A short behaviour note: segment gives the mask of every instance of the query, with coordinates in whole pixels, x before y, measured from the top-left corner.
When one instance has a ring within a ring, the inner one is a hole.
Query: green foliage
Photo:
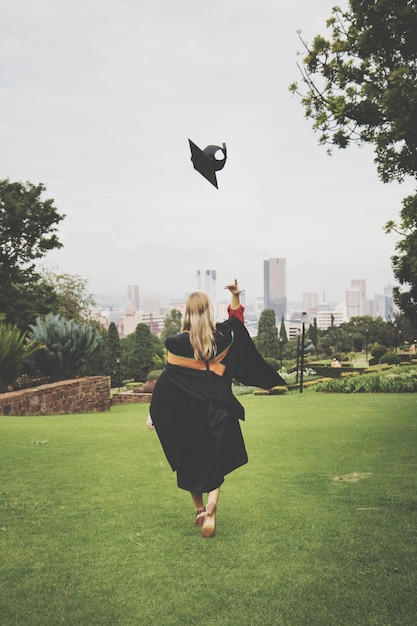
[[[382,356],[386,354],[388,349],[384,346],[380,344],[375,344],[371,349],[371,355],[379,362]]]
[[[279,332],[279,340],[282,344],[283,346],[288,342],[288,338],[286,329],[284,316],[282,314]]]
[[[122,358],[124,365],[124,372],[127,377],[132,378],[136,381],[145,381],[148,373],[154,368],[154,360],[155,356],[163,357],[163,349],[161,341],[156,336],[151,333],[147,324],[143,323],[139,323],[136,328],[135,332],[127,336],[122,343]]]
[[[272,357],[266,357],[265,360],[271,368],[277,371],[280,369],[280,362],[276,359]]]
[[[382,364],[399,365],[401,362],[401,356],[391,351],[389,351],[382,355],[379,361],[380,364]]]
[[[407,176],[415,177],[417,173],[417,84],[416,68],[417,42],[417,13],[415,3],[408,0],[377,0],[371,3],[360,0],[350,0],[348,10],[333,7],[331,18],[327,22],[329,37],[316,36],[311,45],[303,41],[305,52],[300,73],[308,91],[301,97],[307,118],[312,118],[314,129],[320,132],[320,142],[343,148],[347,147],[353,140],[374,145],[378,172],[383,181],[402,180]],[[291,85],[291,90],[297,93],[297,85]]]
[[[394,298],[397,304],[414,326],[417,327],[417,194],[415,195],[406,197],[403,201],[401,213],[401,221],[398,227],[393,220],[386,225],[386,232],[396,231],[402,238],[396,244],[396,249],[397,253],[392,258],[392,262],[394,274],[400,285],[394,288]]]
[[[111,377],[111,387],[119,387],[122,385],[121,366],[121,347],[119,335],[117,328],[114,322],[111,322],[107,331],[104,343],[104,372]]]
[[[78,376],[89,360],[99,348],[102,340],[99,330],[91,325],[78,323],[73,320],[67,320],[58,315],[50,313],[43,319],[37,318],[35,325],[30,326],[33,338],[43,344],[43,349],[37,353],[32,361],[32,367],[55,380],[61,380]]]
[[[0,322],[0,390],[4,391],[8,388],[12,387],[17,379],[23,372],[26,360],[33,356],[38,351],[44,346],[37,341],[29,341],[27,332],[21,331],[16,325]]]
[[[56,313],[68,319],[73,319],[77,322],[83,322],[91,319],[92,309],[95,305],[94,297],[87,291],[88,280],[78,275],[67,274],[43,269],[40,278],[39,284],[51,289],[56,295],[56,304],[51,312]]]
[[[278,335],[276,323],[275,313],[273,309],[265,309],[261,314],[258,326],[258,334],[255,340],[255,344],[259,352],[264,358],[268,357],[279,358],[279,348]]]
[[[319,392],[344,393],[404,393],[417,392],[417,369],[411,372],[395,374],[380,374],[374,373],[324,381],[319,383],[315,386],[315,390]]]
[[[159,378],[162,373],[162,370],[152,370],[148,373],[147,377],[147,381],[151,381],[156,380]]]
[[[45,189],[44,185],[23,184],[18,182],[12,183],[7,180],[0,180],[0,308],[9,322],[18,323],[21,328],[26,329],[29,321],[34,321],[36,314],[45,312],[45,307],[55,303],[55,292],[48,287],[37,285],[38,277],[35,271],[35,261],[41,258],[50,250],[63,247],[56,234],[56,225],[65,217],[57,212],[52,200],[42,200],[41,196]]]
[[[176,335],[180,333],[181,326],[182,320],[182,315],[180,311],[173,308],[165,318],[164,323],[164,327],[161,334],[161,340],[163,344],[167,338]]]
[[[317,318],[314,318],[314,320],[313,324],[310,324],[307,333],[308,338],[310,339],[316,351],[317,351],[318,341],[318,333]]]

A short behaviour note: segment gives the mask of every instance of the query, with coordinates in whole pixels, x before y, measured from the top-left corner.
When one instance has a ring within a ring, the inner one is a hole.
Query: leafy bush
[[[35,325],[30,325],[34,339],[43,344],[43,349],[37,353],[31,361],[32,367],[44,375],[49,376],[55,381],[75,377],[79,374],[83,366],[101,345],[101,336],[98,330],[92,326],[63,318],[59,315],[50,313],[43,319],[37,318]]]
[[[162,370],[152,370],[148,373],[147,377],[147,381],[152,381],[158,379],[162,373]]]
[[[371,355],[379,362],[382,356],[386,354],[388,351],[386,347],[380,344],[376,344],[372,347],[371,351]]]
[[[278,360],[272,357],[266,357],[265,360],[271,368],[277,371],[280,369],[280,364]]]
[[[401,356],[398,355],[391,351],[389,351],[381,357],[379,363],[382,364],[399,365],[401,362]]]
[[[417,371],[398,374],[386,374],[384,375],[374,374],[358,376],[341,379],[333,379],[321,382],[316,385],[315,390],[319,392],[338,393],[402,393],[417,392]]]
[[[283,395],[287,393],[288,392],[288,388],[285,386],[275,386],[269,390],[269,394],[272,395]]]
[[[26,361],[44,346],[38,341],[29,341],[27,332],[22,331],[15,325],[2,322],[0,324],[0,390],[6,391],[8,389],[12,388],[15,382],[23,372]]]

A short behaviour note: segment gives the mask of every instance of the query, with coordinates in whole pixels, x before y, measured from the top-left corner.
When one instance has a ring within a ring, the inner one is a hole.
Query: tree
[[[104,357],[104,370],[107,375],[111,376],[111,387],[121,387],[121,348],[119,334],[116,326],[114,322],[111,322],[108,329],[105,340]]]
[[[5,313],[7,318],[11,323],[15,323],[18,327],[25,331],[29,328],[29,325],[35,323],[37,317],[44,317],[50,312],[56,312],[58,305],[58,298],[53,286],[47,284],[33,276],[32,279],[20,284],[14,283],[7,292],[0,287],[0,307]]]
[[[395,221],[391,221],[386,224],[386,232],[395,231],[403,237],[396,245],[397,254],[392,257],[392,263],[394,274],[401,286],[394,287],[394,298],[400,309],[416,328],[417,326],[417,194],[415,195],[406,197],[403,201],[403,207],[401,213],[401,221],[398,228]]]
[[[264,358],[269,357],[278,358],[279,356],[278,334],[276,324],[275,313],[273,309],[265,309],[261,314],[258,326],[258,334],[255,341],[257,349]]]
[[[417,1],[410,0],[349,0],[349,8],[345,11],[336,6],[327,24],[331,34],[326,38],[318,34],[311,45],[302,40],[305,54],[299,69],[308,91],[301,95],[295,82],[290,86],[290,90],[300,95],[306,117],[312,119],[314,129],[320,133],[319,143],[346,149],[352,142],[373,145],[378,174],[383,182],[402,181],[408,176],[417,177]],[[417,250],[417,194],[405,200],[401,214],[402,222],[399,233],[405,238],[396,245],[400,254],[392,257],[394,274],[405,290],[395,289],[395,300],[410,319],[417,320],[417,263],[407,263],[409,252]],[[388,232],[395,227],[394,221],[387,224]]]
[[[288,342],[288,338],[285,325],[284,317],[282,314],[279,332],[279,339],[282,343],[284,345]]]
[[[318,34],[310,47],[304,40],[305,54],[300,70],[308,91],[302,98],[306,116],[313,120],[313,128],[321,133],[320,143],[346,148],[353,140],[374,145],[378,172],[383,181],[402,180],[408,175],[415,178],[417,173],[417,83],[416,66],[417,44],[417,3],[413,0],[349,0],[349,10],[344,11],[338,7],[333,8],[331,18],[326,22],[331,34],[328,40]],[[295,83],[289,88],[295,93],[298,89]]]
[[[92,309],[96,304],[93,296],[87,291],[88,280],[78,275],[67,274],[49,270],[44,268],[41,273],[38,284],[52,289],[56,296],[56,302],[51,312],[58,314],[68,319],[73,319],[78,322],[83,322],[91,319]]]
[[[317,351],[318,339],[318,335],[317,318],[314,318],[314,320],[313,324],[310,324],[307,333],[308,337],[311,341],[314,346],[314,347]]]
[[[175,335],[180,333],[181,327],[182,315],[180,311],[176,309],[172,309],[169,314],[165,317],[164,322],[164,328],[161,334],[161,340],[163,344],[167,338]]]
[[[154,368],[154,362],[153,360],[156,355],[162,358],[163,354],[163,348],[159,339],[151,333],[147,324],[143,323],[139,323],[134,332],[128,335],[122,344],[124,352],[124,356],[123,360],[125,364],[127,378],[132,378],[136,381],[145,381],[148,373]]]
[[[26,319],[31,316],[36,305],[42,308],[45,298],[54,300],[53,292],[49,289],[39,295],[36,286],[38,276],[35,270],[35,261],[41,258],[50,250],[62,247],[56,233],[56,226],[65,216],[58,214],[52,199],[42,200],[41,195],[46,190],[42,184],[34,185],[28,182],[24,184],[17,182],[12,183],[7,179],[0,181],[0,307],[9,322],[16,322],[16,313],[20,312],[19,325],[25,325]],[[28,309],[29,315],[22,314]]]

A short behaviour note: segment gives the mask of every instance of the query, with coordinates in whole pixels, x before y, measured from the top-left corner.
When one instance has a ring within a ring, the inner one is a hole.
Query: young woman
[[[167,339],[165,343],[168,352],[167,364],[154,389],[148,420],[148,429],[155,428],[168,461],[172,468],[177,474],[177,483],[180,488],[190,492],[196,509],[196,523],[201,529],[203,537],[211,537],[215,530],[217,505],[224,476],[246,463],[248,459],[239,422],[244,419],[244,410],[231,391],[232,378],[244,384],[266,388],[285,384],[284,380],[266,363],[258,352],[244,325],[244,309],[240,302],[240,290],[236,280],[225,288],[231,292],[231,303],[228,308],[229,320],[215,325],[212,303],[204,292],[194,292],[188,297],[180,334]],[[208,493],[207,506],[203,500],[203,493]]]

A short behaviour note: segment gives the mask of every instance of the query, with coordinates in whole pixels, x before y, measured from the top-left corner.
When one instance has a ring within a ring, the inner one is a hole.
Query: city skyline
[[[303,291],[298,299],[287,300],[287,311],[294,310],[305,311],[314,310],[323,304],[331,308],[335,308],[345,305],[351,316],[369,314],[373,315],[376,309],[366,312],[370,307],[370,303],[380,301],[387,298],[390,302],[387,307],[395,307],[392,300],[392,292],[393,286],[389,284],[384,286],[378,294],[368,294],[366,286],[366,279],[351,278],[348,285],[344,288],[344,295],[340,300],[334,301],[329,300],[326,296],[325,290],[313,292]],[[151,293],[143,292],[138,284],[125,286],[122,292],[109,295],[95,294],[98,299],[98,304],[105,306],[113,306],[128,309],[131,304],[130,295],[134,289],[138,296],[136,310],[141,309],[148,313],[145,303],[154,300],[159,300],[162,308],[172,305],[174,309],[176,304],[184,304],[188,293],[194,290],[204,290],[213,299],[213,290],[216,295],[214,304],[223,304],[229,301],[229,292],[220,288],[220,295],[217,290],[216,279],[212,277],[217,275],[216,270],[204,270],[202,274],[210,272],[210,280],[206,283],[206,287],[199,285],[199,278],[193,289],[182,294],[174,292],[168,293],[160,292],[156,290]],[[263,296],[254,297],[244,290],[243,295],[244,302],[251,306],[255,304],[259,307],[260,303],[266,308]],[[349,294],[353,294],[353,299],[349,305]],[[378,304],[379,308],[385,308],[384,304]],[[357,282],[361,284],[361,288],[358,288]],[[354,297],[357,291],[359,298]]]
[[[140,302],[149,297],[156,296],[160,297],[165,304],[169,303],[170,299],[177,300],[185,299],[188,293],[195,290],[205,290],[211,297],[214,289],[215,301],[222,302],[227,301],[229,297],[228,291],[224,289],[225,283],[219,282],[218,277],[219,271],[215,270],[198,269],[193,272],[194,277],[191,288],[182,292],[178,290],[167,291],[155,289],[147,290],[142,289],[139,283],[131,285],[124,285],[118,290],[111,294],[94,293],[93,296],[106,299],[115,297],[124,302],[131,300],[132,289],[136,289],[137,296]],[[306,295],[313,294],[318,297],[318,301],[337,306],[346,300],[346,293],[353,288],[354,284],[359,283],[366,288],[363,294],[368,299],[372,299],[377,296],[383,296],[387,288],[393,288],[393,283],[382,284],[380,290],[372,293],[369,289],[366,277],[362,278],[354,278],[350,277],[346,285],[340,285],[341,297],[337,299],[332,299],[327,296],[327,292],[325,288],[317,290],[301,290],[298,297],[287,298],[287,305],[299,304],[304,309],[309,309],[308,305],[304,305],[304,299]],[[264,300],[265,280],[265,274],[258,294],[250,292],[242,285],[246,300],[251,303],[257,300]],[[284,270],[288,268],[287,262]],[[262,269],[265,271],[265,264]],[[264,259],[263,264],[267,263]]]

